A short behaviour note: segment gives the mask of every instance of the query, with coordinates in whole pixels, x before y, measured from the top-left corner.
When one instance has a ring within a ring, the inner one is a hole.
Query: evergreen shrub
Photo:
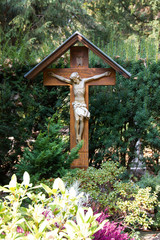
[[[160,171],[157,175],[151,174],[147,171],[141,178],[137,183],[141,188],[151,187],[153,193],[155,190],[159,195],[159,201],[160,199]]]
[[[29,149],[29,147],[24,149],[24,153],[18,164],[14,167],[16,167],[17,176],[21,177],[26,170],[29,173],[33,182],[36,182],[43,178],[47,178],[52,177],[52,178],[61,177],[68,171],[70,170],[70,165],[74,159],[78,158],[78,151],[82,146],[82,142],[77,145],[76,147],[71,150],[71,152],[67,151],[68,141],[68,137],[62,134],[62,130],[63,126],[60,122],[60,120],[56,123],[54,116],[47,123],[43,132],[40,132],[36,140]]]
[[[69,115],[68,111],[69,107],[68,103],[69,99],[68,94],[68,88],[64,87],[57,88],[45,87],[43,86],[42,77],[41,73],[37,78],[32,81],[24,78],[24,74],[29,71],[32,66],[24,66],[20,64],[14,64],[8,60],[8,63],[2,67],[0,74],[0,126],[1,124],[0,133],[0,181],[3,184],[8,181],[10,177],[15,171],[15,166],[19,161],[20,158],[23,154],[23,149],[28,146],[31,141],[35,141],[39,132],[39,131],[43,130],[46,122],[46,118],[52,117],[57,111],[58,113],[56,119],[61,119],[63,122],[63,126],[68,128],[69,124]],[[69,150],[69,141],[68,143],[67,150]]]
[[[117,59],[115,60],[133,75],[129,80],[119,75],[116,76],[117,81],[115,86],[98,86],[90,87],[90,104],[89,108],[92,116],[89,122],[89,155],[91,160],[90,164],[98,168],[103,160],[111,160],[120,162],[128,168],[136,157],[136,144],[139,139],[141,140],[141,157],[146,148],[151,150],[152,156],[143,155],[142,161],[146,162],[147,168],[158,174],[160,164],[159,163],[160,150],[159,129],[160,122],[159,121],[160,97],[159,93],[160,89],[159,81],[160,77],[160,62],[149,62],[145,66],[144,61],[132,62],[127,62]],[[1,127],[0,132],[0,166],[0,181],[5,182],[6,178],[14,173],[15,167],[23,153],[23,148],[27,146],[30,139],[35,140],[39,131],[44,129],[46,118],[50,117],[56,112],[58,112],[56,119],[60,119],[64,121],[64,126],[69,126],[69,96],[67,87],[43,87],[42,78],[41,74],[32,81],[23,78],[24,74],[30,70],[32,66],[17,64],[13,63],[10,59],[6,60],[0,72],[1,83],[0,84],[1,91],[0,92],[0,123]],[[92,67],[105,67],[93,61]],[[69,151],[69,143],[67,149]]]
[[[121,164],[129,169],[135,158],[138,158],[146,164],[146,167],[156,173],[159,171],[160,165],[159,163],[160,159],[160,140],[159,136],[160,132],[160,121],[159,117],[160,101],[160,61],[156,62],[150,62],[146,66],[142,60],[135,62],[128,62],[117,59],[115,60],[132,74],[131,79],[126,79],[120,75],[116,76],[116,86],[98,86],[90,87],[90,103],[89,107],[91,114],[89,135],[90,139],[89,145],[90,165],[98,168],[104,160],[109,160],[121,162]],[[138,156],[137,156],[136,145],[139,139],[141,141],[140,152]],[[150,156],[145,153],[146,149],[150,150],[151,154]]]

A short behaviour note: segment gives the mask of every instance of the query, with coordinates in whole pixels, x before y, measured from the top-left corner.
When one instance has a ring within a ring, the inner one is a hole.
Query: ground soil
[[[141,240],[160,240],[160,232],[148,231],[150,232],[141,232],[140,234]]]

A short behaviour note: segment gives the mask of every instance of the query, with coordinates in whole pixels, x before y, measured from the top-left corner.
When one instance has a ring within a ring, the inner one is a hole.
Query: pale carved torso
[[[73,88],[75,99],[75,101],[82,103],[85,103],[84,94],[85,96],[85,85],[82,79],[78,84],[73,83]]]

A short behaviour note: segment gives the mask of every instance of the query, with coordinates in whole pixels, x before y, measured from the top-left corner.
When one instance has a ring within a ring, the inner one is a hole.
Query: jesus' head
[[[78,84],[81,80],[81,79],[78,73],[77,72],[73,72],[70,77],[70,78],[74,83]]]

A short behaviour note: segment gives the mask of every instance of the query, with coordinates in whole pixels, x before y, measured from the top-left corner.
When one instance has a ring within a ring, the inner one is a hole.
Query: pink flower
[[[17,228],[17,232],[20,233],[24,233],[23,227],[22,229],[19,225]]]
[[[124,228],[120,223],[112,222],[108,222],[110,221],[106,222],[103,228],[94,234],[95,240],[130,240],[129,234],[122,232],[125,230],[125,226]],[[100,223],[106,219],[108,218],[108,216],[107,209],[99,216],[101,217],[97,218],[97,221]],[[132,240],[134,240],[134,239],[130,239]]]

